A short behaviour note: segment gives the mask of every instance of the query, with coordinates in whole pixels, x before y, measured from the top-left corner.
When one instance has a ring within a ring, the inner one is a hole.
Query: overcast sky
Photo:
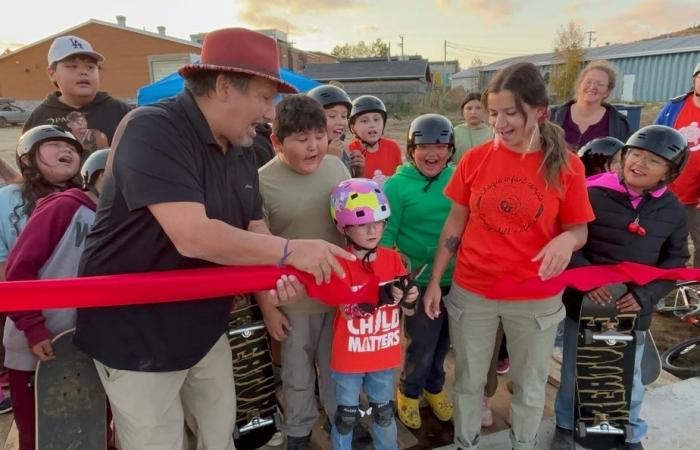
[[[190,34],[231,26],[242,26],[252,28],[277,28],[288,33],[290,39],[300,49],[330,52],[335,44],[380,38],[391,43],[392,54],[400,54],[399,35],[404,35],[404,51],[408,54],[420,54],[432,60],[443,60],[443,41],[450,41],[446,59],[459,59],[466,68],[475,56],[489,62],[517,55],[551,51],[557,29],[572,19],[585,31],[595,31],[593,45],[628,41],[657,35],[696,25],[700,20],[700,0],[548,0],[533,1],[517,0],[187,0],[75,0],[64,2],[35,0],[30,1],[12,1],[12,8],[4,6],[0,31],[0,51],[30,43],[74,26],[91,18],[115,23],[117,14],[126,16],[128,26],[155,31],[158,25],[166,26],[168,35],[188,39]]]

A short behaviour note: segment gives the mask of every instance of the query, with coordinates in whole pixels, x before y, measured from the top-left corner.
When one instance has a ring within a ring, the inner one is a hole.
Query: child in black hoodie
[[[98,64],[105,59],[102,55],[94,51],[89,42],[76,36],[60,36],[53,41],[48,54],[48,73],[50,81],[59,89],[47,97],[32,113],[24,125],[23,133],[36,126],[46,124],[58,126],[68,131],[69,115],[74,112],[80,112],[87,121],[87,128],[83,134],[86,142],[81,142],[86,154],[105,146],[97,146],[96,140],[90,140],[89,136],[105,134],[110,145],[118,123],[130,108],[127,104],[111,97],[108,93],[99,91],[100,83],[99,68]]]
[[[630,137],[622,149],[622,167],[618,173],[610,172],[587,179],[589,198],[597,219],[588,225],[588,240],[585,246],[574,254],[569,267],[614,264],[626,261],[662,268],[684,267],[688,257],[685,208],[665,186],[676,178],[688,160],[689,152],[687,140],[675,130],[667,126],[653,125],[642,128]],[[579,313],[583,294],[600,304],[612,300],[609,290],[604,286],[587,293],[569,289],[563,294],[568,316],[565,320],[564,346],[560,385],[555,404],[557,431],[552,449],[570,448],[570,438],[573,427],[573,413],[575,357]],[[649,329],[654,304],[674,288],[674,281],[658,280],[642,286],[634,283],[627,283],[628,292],[616,301],[618,312],[638,312],[637,330],[644,331]],[[640,369],[645,339],[640,339],[637,343],[629,416],[631,431],[626,437],[624,449],[631,450],[643,449],[641,441],[646,434],[647,425],[639,416],[644,393]]]

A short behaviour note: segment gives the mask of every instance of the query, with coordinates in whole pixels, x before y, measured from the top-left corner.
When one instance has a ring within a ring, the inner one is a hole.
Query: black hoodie
[[[106,92],[98,92],[93,100],[85,106],[77,109],[63,103],[59,99],[61,94],[57,91],[51,94],[38,106],[32,112],[29,118],[24,125],[23,132],[40,125],[56,125],[68,131],[67,122],[67,115],[74,111],[78,111],[84,114],[87,121],[89,129],[97,129],[105,134],[110,145],[117,126],[123,117],[131,109],[127,104],[112,97]]]

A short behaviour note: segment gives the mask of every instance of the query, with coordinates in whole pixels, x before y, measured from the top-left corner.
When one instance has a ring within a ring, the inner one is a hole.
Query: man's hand
[[[47,361],[52,359],[55,357],[52,346],[50,340],[44,340],[34,345],[31,349],[32,353],[41,361]]]
[[[263,320],[270,336],[276,340],[281,342],[285,340],[292,329],[288,319],[281,311],[276,308],[268,308],[262,309],[263,315]]]
[[[318,286],[323,282],[328,283],[333,272],[340,278],[344,278],[345,274],[337,258],[338,257],[351,261],[357,259],[354,255],[344,250],[337,246],[321,240],[295,239],[289,241],[288,248],[288,256],[286,263],[295,268],[313,275]]]
[[[302,297],[305,293],[305,289],[302,283],[293,275],[283,275],[277,280],[275,289],[271,289],[265,293],[260,293],[263,297],[262,301],[267,301],[276,306],[282,306],[294,303]]]

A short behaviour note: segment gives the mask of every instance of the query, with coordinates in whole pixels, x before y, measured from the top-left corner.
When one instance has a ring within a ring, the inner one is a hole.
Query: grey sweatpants
[[[318,410],[315,392],[316,380],[318,379],[319,394],[322,405],[329,419],[333,421],[336,409],[335,390],[335,383],[331,377],[329,368],[335,311],[317,314],[286,314],[291,326],[291,330],[281,346],[281,375],[285,400],[285,421],[283,429],[287,435],[297,437],[309,435],[318,418]]]

